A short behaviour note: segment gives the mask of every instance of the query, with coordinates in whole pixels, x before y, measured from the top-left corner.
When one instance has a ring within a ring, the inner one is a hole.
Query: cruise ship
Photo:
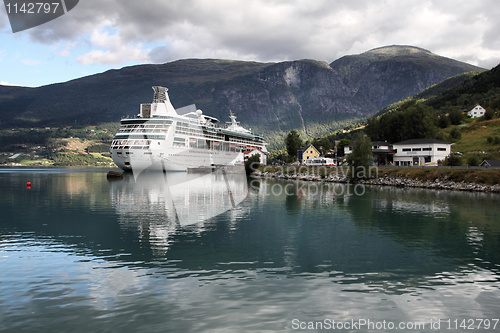
[[[240,125],[236,120],[236,116],[231,113],[229,123],[222,125],[217,118],[205,115],[193,105],[174,110],[165,87],[155,86],[153,102],[140,105],[140,113],[136,116],[122,119],[120,129],[113,138],[110,149],[111,156],[115,164],[120,168],[126,171],[158,170],[163,171],[186,171],[190,169],[207,168],[219,166],[241,166],[247,158],[255,154],[259,154],[261,164],[265,164],[267,156],[266,142],[262,136],[251,132]]]

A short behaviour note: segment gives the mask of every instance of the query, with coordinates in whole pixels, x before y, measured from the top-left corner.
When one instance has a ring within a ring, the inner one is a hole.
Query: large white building
[[[451,154],[451,143],[435,139],[412,139],[393,144],[386,142],[376,141],[372,142],[373,162],[377,165],[387,165],[392,164],[396,166],[437,166],[439,161],[443,161]],[[345,156],[352,153],[353,144],[344,147]]]
[[[471,110],[467,112],[467,115],[472,118],[474,118],[484,116],[484,115],[486,111],[481,105],[477,104],[476,104],[474,108]]]
[[[395,166],[407,166],[411,165],[426,166],[437,166],[439,161],[443,161],[451,154],[451,143],[450,143],[435,139],[415,139],[411,140],[408,140],[393,144],[394,154],[393,161]]]

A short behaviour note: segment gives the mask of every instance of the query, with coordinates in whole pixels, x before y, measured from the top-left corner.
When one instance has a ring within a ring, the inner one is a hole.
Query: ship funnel
[[[178,115],[171,103],[168,94],[167,95],[168,88],[160,86],[153,86],[154,94],[152,106],[152,110],[151,115],[157,115],[161,116],[172,115]]]
[[[159,86],[153,86],[154,94],[153,103],[165,103],[167,99],[167,92],[168,88]]]

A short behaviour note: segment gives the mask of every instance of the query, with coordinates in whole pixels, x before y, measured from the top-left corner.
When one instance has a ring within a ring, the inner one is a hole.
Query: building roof
[[[396,151],[393,149],[372,149],[372,153],[377,154],[394,154]]]
[[[476,107],[480,107],[480,108],[484,109],[480,104],[476,104],[470,111],[473,111]]]
[[[312,144],[310,144],[305,146],[300,150],[306,151],[310,148],[312,147],[313,148],[317,151],[319,152],[317,148]]]
[[[436,139],[431,138],[428,138],[424,139],[412,139],[400,142],[393,144],[394,145],[401,145],[420,144],[436,144],[434,143],[441,144],[451,144],[451,143]]]
[[[485,160],[479,165],[482,166],[499,167],[500,167],[500,160]]]
[[[392,145],[393,144],[386,141],[372,141],[371,144],[372,148],[374,146],[387,146],[391,147]],[[353,142],[348,145],[347,145],[343,147],[348,147],[352,148],[354,146],[354,142]]]
[[[373,141],[372,144],[372,146],[391,146],[392,144],[386,141]]]

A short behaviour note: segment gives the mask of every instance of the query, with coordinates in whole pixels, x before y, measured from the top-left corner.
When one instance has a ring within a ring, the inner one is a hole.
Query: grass
[[[23,166],[38,165],[52,165],[53,162],[52,161],[45,158],[41,158],[43,159],[24,159],[19,162],[18,163]]]
[[[493,153],[498,155],[497,158],[500,158],[500,144],[488,143],[487,138],[496,136],[500,137],[500,118],[495,118],[495,119],[479,121],[477,120],[471,122],[465,126],[452,126],[443,130],[444,136],[448,136],[454,127],[458,127],[461,134],[461,139],[454,143],[452,147],[452,151],[466,153],[480,152],[484,151]]]
[[[414,179],[424,181],[447,180],[457,182],[474,183],[488,185],[495,185],[500,183],[500,170],[478,169],[450,169],[428,168],[396,168],[392,169],[383,169],[379,170],[379,177],[382,177],[386,175],[389,177],[397,177]]]

